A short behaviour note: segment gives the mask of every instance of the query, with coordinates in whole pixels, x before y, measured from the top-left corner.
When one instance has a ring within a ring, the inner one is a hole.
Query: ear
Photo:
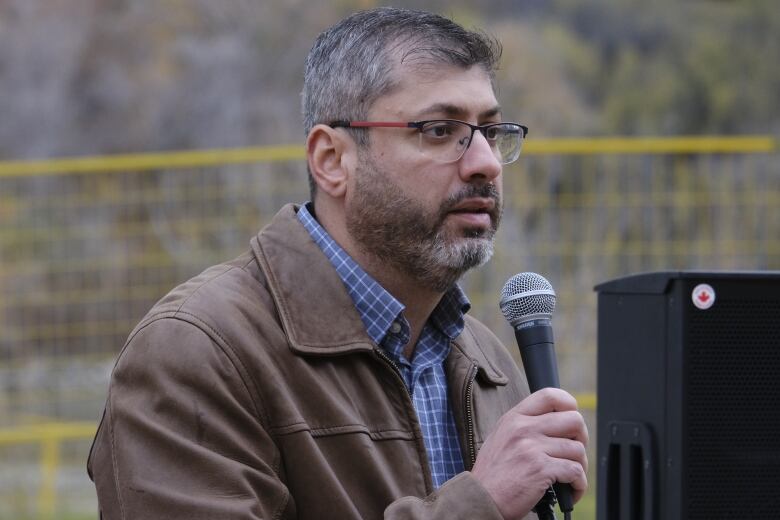
[[[314,126],[309,133],[307,140],[307,158],[310,172],[319,189],[334,198],[343,197],[346,191],[348,180],[354,166],[355,144],[345,131],[332,128],[326,125],[319,124]]]

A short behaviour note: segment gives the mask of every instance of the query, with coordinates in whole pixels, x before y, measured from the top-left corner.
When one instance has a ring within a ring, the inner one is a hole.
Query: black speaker
[[[780,271],[764,272],[687,272],[642,273],[597,285],[598,298],[597,519],[602,520],[691,520],[780,518],[780,300]]]

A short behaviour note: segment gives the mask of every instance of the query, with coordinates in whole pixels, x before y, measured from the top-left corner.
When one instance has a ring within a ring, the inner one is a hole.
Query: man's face
[[[359,165],[346,201],[346,222],[348,232],[363,251],[407,274],[427,288],[438,291],[445,291],[468,269],[485,263],[492,254],[492,243],[501,215],[501,166],[481,134],[476,132],[469,148],[458,162],[445,163],[420,152],[417,129],[373,128],[370,132],[370,144],[359,153]],[[413,121],[435,119],[459,119],[474,124],[483,124],[500,121],[497,104],[488,75],[479,66],[466,70],[454,67],[415,69],[402,66],[400,88],[376,101],[369,115],[370,121]]]

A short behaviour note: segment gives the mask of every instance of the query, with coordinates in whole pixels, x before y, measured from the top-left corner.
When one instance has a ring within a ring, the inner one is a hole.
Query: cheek
[[[427,213],[438,213],[441,207],[449,197],[451,192],[448,185],[444,182],[438,183],[423,173],[421,173],[408,181],[405,186],[405,190],[409,195],[411,199],[415,200],[418,204],[424,208]]]
[[[350,207],[353,203],[357,195],[358,191],[357,183],[356,179],[356,175],[352,175],[347,181],[347,188],[344,197],[344,203],[346,207]]]

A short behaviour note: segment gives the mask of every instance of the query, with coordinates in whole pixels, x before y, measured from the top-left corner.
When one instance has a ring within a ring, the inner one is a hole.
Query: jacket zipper
[[[477,365],[473,365],[469,376],[469,380],[466,389],[465,397],[466,415],[466,422],[468,447],[471,460],[469,469],[472,469],[476,461],[476,453],[474,427],[472,398],[473,388],[477,371]]]
[[[384,351],[376,347],[374,350],[376,354],[388,364],[391,366],[397,378],[400,382],[410,400],[413,404],[413,399],[411,393],[408,388],[401,374],[401,370],[400,369],[396,362],[391,359]]]
[[[465,394],[467,439],[470,458],[470,470],[474,466],[476,459],[476,453],[474,427],[472,397],[473,391],[473,387],[478,369],[477,365],[472,365]],[[411,402],[412,396],[403,378],[399,367],[385,352],[378,348],[373,350],[380,358],[392,368],[396,377],[400,382]]]

